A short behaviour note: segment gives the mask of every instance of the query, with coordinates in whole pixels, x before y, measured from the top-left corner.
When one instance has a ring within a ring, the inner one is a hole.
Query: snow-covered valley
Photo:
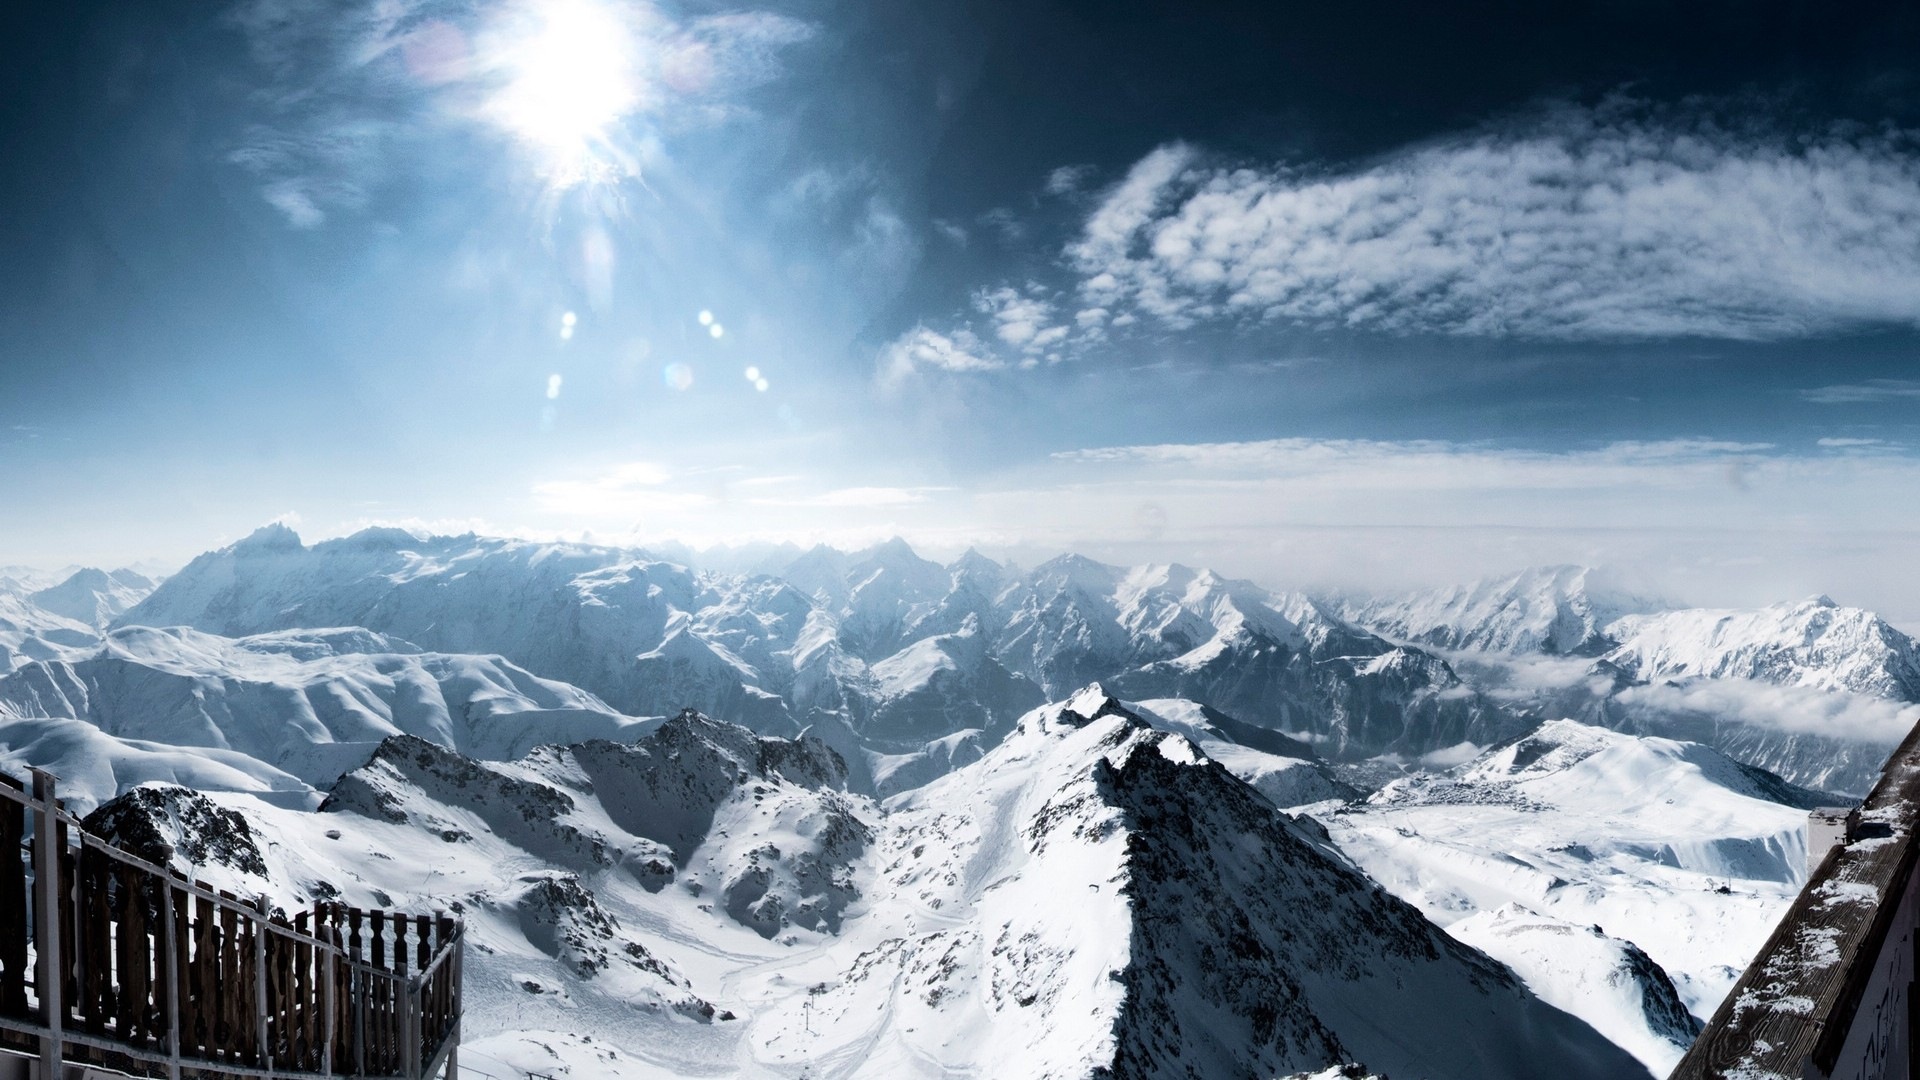
[[[861,552],[776,552],[757,567],[713,572],[632,550],[374,530],[310,546],[276,525],[161,580],[86,571],[0,590],[0,771],[53,768],[74,807],[211,880],[291,906],[328,898],[381,907],[458,909],[471,923],[468,1044],[480,1069],[578,1076],[1277,1077],[1353,1062],[1390,1076],[1631,1075],[1668,1070],[1804,878],[1806,809],[1857,797],[1920,712],[1920,648],[1870,613],[1821,599],[1735,613],[1676,608],[1563,567],[1411,598],[1311,597],[1177,566],[1113,567],[1069,555],[1023,571],[972,552],[943,567],[897,541]]]

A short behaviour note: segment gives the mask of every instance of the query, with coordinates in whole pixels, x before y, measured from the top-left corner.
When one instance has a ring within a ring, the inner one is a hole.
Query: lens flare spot
[[[690,388],[694,380],[694,375],[690,366],[680,362],[667,364],[663,370],[663,382],[670,389],[677,391],[684,391]]]
[[[754,384],[757,391],[762,392],[768,391],[769,383],[766,378],[762,377],[755,380]]]
[[[703,310],[698,313],[698,321],[703,326],[712,326],[715,317],[710,310]]]
[[[750,366],[745,369],[745,378],[750,382],[756,382],[760,380],[761,376],[760,369],[756,366]]]
[[[550,400],[557,399],[560,395],[563,380],[561,374],[555,373],[549,375],[547,382],[546,397]]]
[[[712,338],[717,339],[721,338],[724,333],[724,327],[720,324],[716,322],[709,327],[709,332]]]

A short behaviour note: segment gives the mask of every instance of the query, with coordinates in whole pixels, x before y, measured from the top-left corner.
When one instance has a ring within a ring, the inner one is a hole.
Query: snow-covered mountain
[[[1841,606],[1823,595],[1795,603],[1783,603],[1755,610],[1688,609],[1622,618],[1609,629],[1619,643],[1604,659],[1644,682],[1694,677],[1741,678],[1782,685],[1853,692],[1920,704],[1920,644],[1866,609]]]
[[[426,653],[411,644],[360,629],[300,630],[230,639],[178,627],[164,630],[133,627],[112,631],[99,649],[83,659],[33,661],[0,679],[0,712],[26,717],[84,721],[103,735],[180,749],[198,747],[241,754],[319,787],[363,763],[375,746],[394,734],[413,734],[482,758],[512,758],[541,743],[619,736],[640,724],[577,688],[539,678],[497,657]],[[8,733],[10,721],[0,720],[0,738],[22,738]]]
[[[893,1075],[900,1063],[934,1059],[976,1075],[1256,1077],[1347,1059],[1418,1075],[1522,1076],[1546,1067],[1596,1075],[1629,1075],[1632,1063],[1599,1050],[1584,1026],[1530,998],[1508,972],[1451,940],[1357,874],[1314,829],[1293,822],[1181,735],[1160,731],[1096,687],[1022,717],[1016,732],[984,759],[891,802],[863,951],[805,999],[783,1001],[753,1030],[757,1045],[775,1053],[808,1026],[816,1054],[858,1047],[873,1065],[860,1074]]]
[[[156,581],[129,568],[109,572],[91,568],[76,568],[56,575],[12,567],[0,572],[0,675],[32,661],[78,657],[99,644],[101,629],[153,591]]]
[[[1620,1075],[1665,1070],[1792,895],[1802,861],[1804,806],[1829,800],[1752,766],[1831,790],[1863,790],[1896,733],[1920,719],[1912,642],[1867,612],[1815,602],[1742,612],[1685,611],[1631,594],[1598,572],[1563,566],[1409,598],[1327,602],[1169,563],[1124,568],[1066,555],[1024,571],[971,552],[941,566],[896,540],[857,552],[765,546],[708,556],[376,529],[312,545],[276,525],[193,562],[129,608],[138,582],[92,571],[0,590],[0,769],[52,765],[79,810],[121,797],[100,827],[211,862],[208,875],[294,903],[330,895],[381,906],[457,905],[475,921],[475,1030],[502,1032],[469,1044],[513,1069],[653,1075],[1277,1076],[1358,1061],[1386,1075]]]
[[[1450,771],[1398,779],[1362,802],[1314,809],[1342,850],[1390,890],[1536,983],[1544,995],[1588,1019],[1658,1072],[1666,1072],[1685,1049],[1685,1038],[1671,1008],[1675,995],[1697,1019],[1709,1016],[1792,898],[1804,876],[1806,808],[1822,798],[1699,744],[1637,737],[1569,721],[1555,721]],[[1579,983],[1616,987],[1608,994],[1570,992]]]
[[[294,905],[320,898],[407,908],[453,907],[470,919],[468,1052],[523,1068],[628,1077],[687,1075],[902,1077],[1267,1077],[1361,1060],[1393,1076],[1492,1077],[1645,1075],[1634,1060],[1582,1021],[1541,1000],[1507,969],[1445,933],[1358,873],[1311,823],[1289,818],[1182,735],[1160,730],[1096,689],[1029,713],[982,758],[881,807],[846,791],[844,764],[821,742],[770,738],[688,713],[626,743],[598,741],[538,749],[512,762],[480,762],[405,734],[383,742],[366,765],[342,777],[319,812],[261,804],[248,796],[146,786],[94,813],[93,825],[153,856],[196,861],[202,877]]]
[[[268,526],[237,545],[201,556],[120,618],[117,625],[187,625],[216,635],[248,636],[305,626],[359,626],[439,652],[497,654],[541,676],[580,686],[627,715],[670,715],[688,706],[774,734],[815,728],[848,757],[856,785],[867,789],[883,758],[940,758],[942,741],[969,731],[991,746],[1025,709],[1101,678],[1132,697],[1194,699],[1253,724],[1307,739],[1328,755],[1419,754],[1467,740],[1487,744],[1523,731],[1526,723],[1476,695],[1439,658],[1359,630],[1309,599],[1174,565],[1119,568],[1068,555],[1021,574],[972,552],[943,568],[896,540],[853,554],[815,547],[771,577],[705,574],[634,551],[465,537],[424,537],[384,528],[306,547],[284,526]]]
[[[48,660],[83,654],[98,644],[99,636],[92,627],[42,609],[20,594],[0,593],[0,675],[35,660]]]
[[[1588,567],[1558,566],[1529,569],[1512,576],[1398,597],[1345,600],[1339,606],[1343,616],[1392,638],[1453,650],[1594,657],[1631,678],[1646,681],[1694,676],[1745,678],[1780,685],[1818,687],[1920,703],[1920,645],[1869,610],[1839,605],[1825,596],[1745,610],[1689,608],[1633,592],[1614,584],[1606,572]]]
[[[1351,599],[1342,604],[1343,615],[1394,639],[1447,648],[1573,656],[1598,656],[1618,643],[1610,636],[1609,625],[1627,614],[1666,610],[1675,606],[1625,588],[1603,569],[1562,565],[1531,568],[1506,577],[1489,578],[1467,585],[1420,591],[1406,596]]]
[[[1613,586],[1600,571],[1577,567],[1549,567],[1463,587],[1381,600],[1347,601],[1342,612],[1392,638],[1426,642],[1439,651],[1458,676],[1514,712],[1544,717],[1567,716],[1633,733],[1699,741],[1806,785],[1859,795],[1872,785],[1886,754],[1920,718],[1920,646],[1868,610],[1838,606],[1824,597],[1748,610],[1693,609],[1664,604]]]
[[[157,582],[131,569],[108,571],[84,567],[57,584],[29,593],[27,599],[43,610],[97,628],[103,628],[152,592]]]

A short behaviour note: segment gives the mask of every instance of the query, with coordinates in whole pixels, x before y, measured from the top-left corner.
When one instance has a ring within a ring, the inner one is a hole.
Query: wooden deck
[[[457,1073],[464,929],[449,916],[354,909],[328,903],[292,914],[273,910],[264,898],[246,899],[214,890],[91,836],[58,804],[54,777],[36,772],[32,791],[0,774],[0,1045],[38,1054],[43,1076],[62,1076],[67,1063],[86,1063],[140,1076],[285,1078],[347,1076],[418,1078]]]

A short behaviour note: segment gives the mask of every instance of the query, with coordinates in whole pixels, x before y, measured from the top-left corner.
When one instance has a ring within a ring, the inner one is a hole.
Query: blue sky
[[[1700,4],[1677,16],[1656,5],[1592,2],[1523,17],[1503,6],[1361,3],[1324,13],[1267,4],[920,3],[660,4],[601,0],[252,0],[234,5],[85,3],[7,15],[0,224],[0,464],[8,478],[0,564],[180,560],[288,513],[311,538],[376,522],[612,541],[869,540],[898,532],[939,554],[973,543],[1028,559],[1067,548],[1118,559],[1181,559],[1284,584],[1442,580],[1548,560],[1619,563],[1693,600],[1743,602],[1822,591],[1920,620],[1920,584],[1910,567],[1920,432],[1920,92],[1915,15],[1894,5]]]

